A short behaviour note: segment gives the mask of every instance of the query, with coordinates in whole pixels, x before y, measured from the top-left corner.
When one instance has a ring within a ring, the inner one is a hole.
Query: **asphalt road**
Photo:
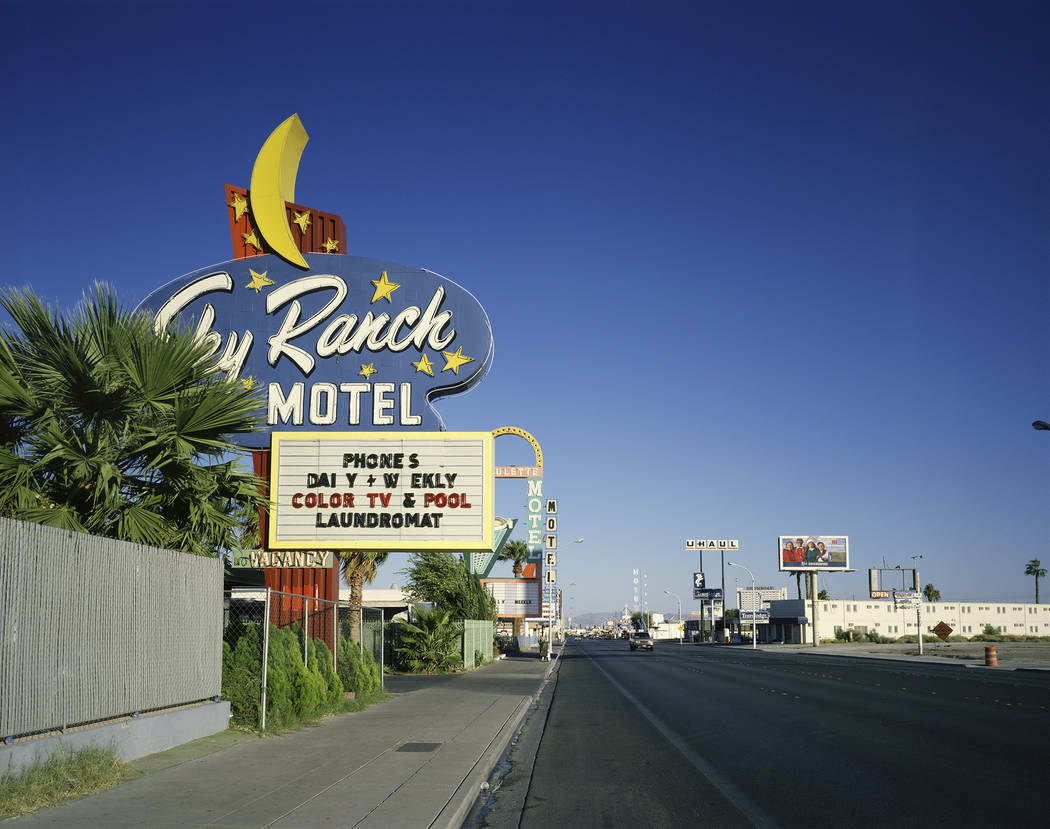
[[[629,652],[626,641],[588,641],[567,643],[544,709],[531,719],[501,772],[490,809],[473,825],[501,827],[810,827],[940,827],[1037,826],[1050,824],[1050,807],[1043,789],[1050,760],[1050,673],[970,669],[960,666],[821,656],[806,652],[772,653],[737,647],[658,645],[653,653]]]

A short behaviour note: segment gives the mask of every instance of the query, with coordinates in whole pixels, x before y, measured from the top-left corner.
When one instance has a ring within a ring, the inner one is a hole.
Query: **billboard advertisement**
[[[831,536],[798,534],[778,537],[779,569],[783,571],[795,572],[824,571],[841,571],[849,569],[848,536]]]
[[[276,433],[272,436],[269,541],[270,550],[297,549],[408,551],[425,550],[486,551],[492,550],[495,519],[493,505],[493,435],[489,432],[352,433]]]
[[[537,617],[540,613],[540,585],[536,580],[512,579],[482,579],[483,587],[494,597],[498,618],[527,617]]]

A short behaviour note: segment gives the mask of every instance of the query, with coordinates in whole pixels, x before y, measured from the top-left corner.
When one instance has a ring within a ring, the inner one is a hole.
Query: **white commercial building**
[[[983,633],[988,624],[1003,634],[1050,636],[1050,605],[1012,602],[938,602],[922,603],[922,624],[924,636],[933,636],[933,628],[942,622],[952,628],[952,635],[970,637]],[[836,629],[864,634],[874,632],[881,636],[892,637],[916,634],[916,612],[912,610],[895,610],[893,600],[852,599],[817,601],[817,626],[819,639],[834,639]],[[807,600],[805,605],[808,614],[812,615],[812,602]]]
[[[769,624],[759,624],[758,634],[760,642],[811,643],[815,612],[819,640],[834,640],[838,631],[847,632],[852,631],[855,639],[873,633],[886,638],[916,635],[918,617],[915,609],[896,609],[892,600],[865,599],[835,600],[817,600],[815,609],[812,601],[791,599],[771,602]],[[1050,636],[1050,605],[1010,602],[938,602],[921,604],[921,624],[924,638],[934,638],[934,628],[944,622],[951,630],[949,635],[970,638],[984,633],[987,625],[1004,635],[1025,636]]]

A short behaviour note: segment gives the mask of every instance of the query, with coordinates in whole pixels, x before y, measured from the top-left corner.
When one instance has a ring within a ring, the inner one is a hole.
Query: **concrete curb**
[[[448,803],[430,825],[434,829],[459,829],[476,801],[481,791],[481,784],[486,781],[524,719],[534,700],[534,695],[523,698],[513,713],[506,721],[453,794]]]
[[[524,698],[488,745],[486,749],[451,797],[449,802],[430,826],[434,829],[460,829],[482,792],[482,784],[488,781],[497,763],[503,757],[526,717],[538,700],[561,656],[564,646],[563,641],[544,674],[535,693]]]
[[[965,669],[997,671],[1020,671],[1043,672],[1050,671],[1050,667],[1045,668],[1026,666],[989,666],[940,657],[929,658],[916,656],[911,657],[871,654],[854,654],[829,651],[821,651],[817,648],[812,650],[800,650],[796,652],[805,656],[820,656],[862,659],[872,661],[908,664],[926,664]]]

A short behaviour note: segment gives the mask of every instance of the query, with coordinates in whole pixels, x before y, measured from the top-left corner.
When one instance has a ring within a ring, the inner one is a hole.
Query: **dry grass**
[[[128,770],[128,766],[118,758],[114,750],[109,748],[104,749],[92,746],[76,752],[61,750],[50,758],[17,771],[7,770],[0,778],[0,818],[28,814],[40,809],[52,807],[73,799],[108,789],[120,783]]]

